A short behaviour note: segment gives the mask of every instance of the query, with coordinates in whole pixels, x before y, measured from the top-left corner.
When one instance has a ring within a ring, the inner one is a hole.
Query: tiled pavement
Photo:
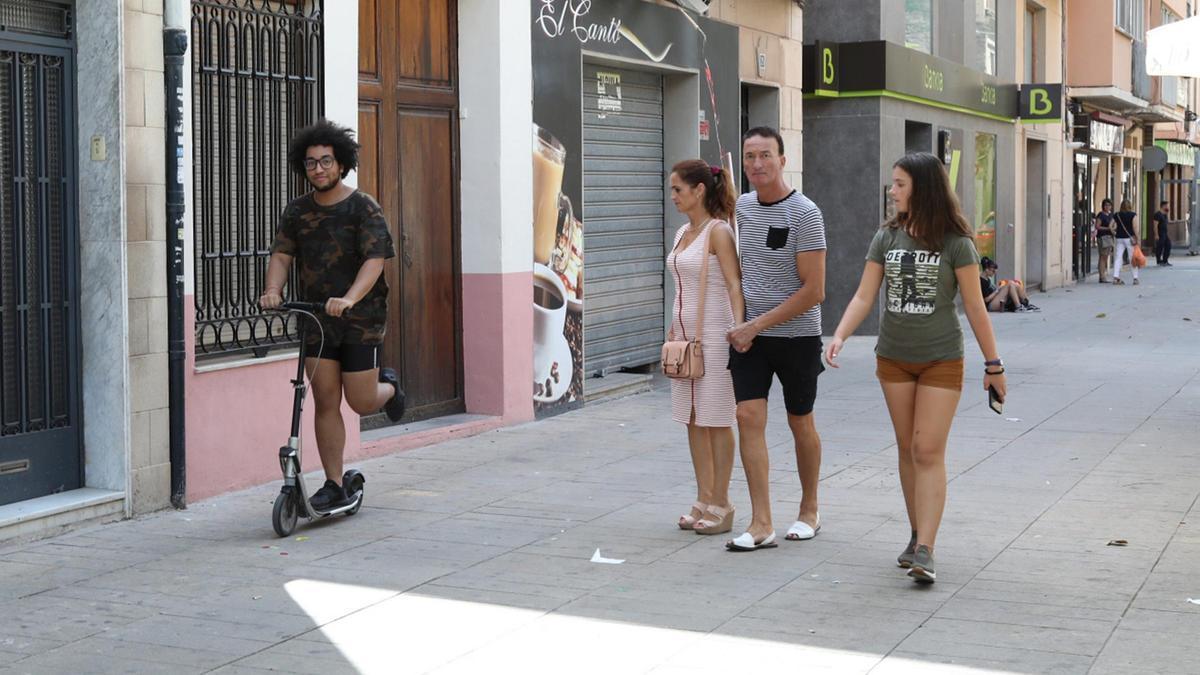
[[[1003,418],[986,409],[970,345],[967,388],[951,439],[949,501],[938,547],[939,581],[933,587],[916,587],[893,562],[909,536],[895,469],[895,444],[873,373],[870,337],[852,340],[839,370],[823,375],[816,419],[824,444],[820,537],[741,556],[723,551],[723,537],[707,538],[676,529],[673,521],[694,496],[685,435],[670,419],[666,390],[600,404],[560,417],[366,462],[367,503],[357,516],[310,525],[281,541],[270,528],[274,483],[168,512],[0,549],[0,673],[400,673],[1057,672],[1065,673],[1200,672],[1200,591],[1200,505],[1200,259],[1181,258],[1173,270],[1147,269],[1141,287],[1084,285],[1035,296],[1041,314],[993,316],[1010,377],[1011,397]],[[797,507],[799,488],[777,391],[769,431],[776,524],[782,535]],[[749,518],[749,504],[739,466],[733,475],[739,526]],[[596,548],[621,565],[589,562]]]

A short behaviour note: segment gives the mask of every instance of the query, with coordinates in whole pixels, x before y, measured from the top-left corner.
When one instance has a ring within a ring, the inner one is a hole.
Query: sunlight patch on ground
[[[411,594],[360,586],[296,579],[284,585],[290,596],[320,627],[320,637],[305,635],[301,640],[322,640],[334,645],[357,673],[437,673],[441,675],[476,673],[595,673],[599,675],[711,673],[782,673],[817,672],[864,673],[875,667],[874,673],[971,673],[977,675],[1002,672],[895,657],[880,665],[880,655],[801,644],[663,628],[639,623],[607,620]]]

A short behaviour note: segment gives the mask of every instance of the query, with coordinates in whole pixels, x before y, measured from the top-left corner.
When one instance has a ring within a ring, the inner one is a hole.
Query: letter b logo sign
[[[1043,116],[1049,114],[1053,108],[1053,104],[1046,89],[1032,89],[1030,93],[1030,113],[1034,116]]]
[[[832,49],[825,47],[822,51],[822,79],[825,84],[833,84],[835,75]]]

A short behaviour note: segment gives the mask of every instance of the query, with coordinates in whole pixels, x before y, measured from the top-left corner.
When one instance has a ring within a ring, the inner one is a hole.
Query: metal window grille
[[[70,344],[73,311],[69,282],[72,257],[68,248],[71,211],[68,194],[69,169],[67,116],[69,79],[63,56],[0,50],[0,192],[0,437],[64,427],[71,425]]]
[[[72,14],[69,5],[41,0],[0,0],[0,30],[6,30],[65,38],[70,38]]]
[[[196,357],[250,352],[262,357],[271,347],[295,345],[297,339],[295,321],[275,312],[260,313],[257,307],[279,216],[288,201],[308,189],[302,178],[290,173],[286,161],[286,145],[296,129],[314,122],[323,112],[323,0],[193,0],[191,21],[193,72],[195,299]]]

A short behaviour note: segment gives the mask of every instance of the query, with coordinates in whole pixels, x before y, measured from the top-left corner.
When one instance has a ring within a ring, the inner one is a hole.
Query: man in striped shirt
[[[753,515],[748,531],[726,544],[728,549],[736,552],[776,546],[769,499],[769,462],[765,436],[768,394],[775,376],[781,382],[803,493],[796,522],[787,531],[788,540],[811,539],[820,529],[817,495],[822,445],[811,415],[817,392],[817,377],[824,369],[821,360],[821,302],[824,298],[826,245],[823,218],[818,206],[786,183],[782,171],[786,163],[782,137],[774,128],[755,127],[743,136],[743,168],[755,190],[737,200],[736,218],[747,320],[729,330],[730,354],[729,366],[734,384],[741,455],[751,497]]]

